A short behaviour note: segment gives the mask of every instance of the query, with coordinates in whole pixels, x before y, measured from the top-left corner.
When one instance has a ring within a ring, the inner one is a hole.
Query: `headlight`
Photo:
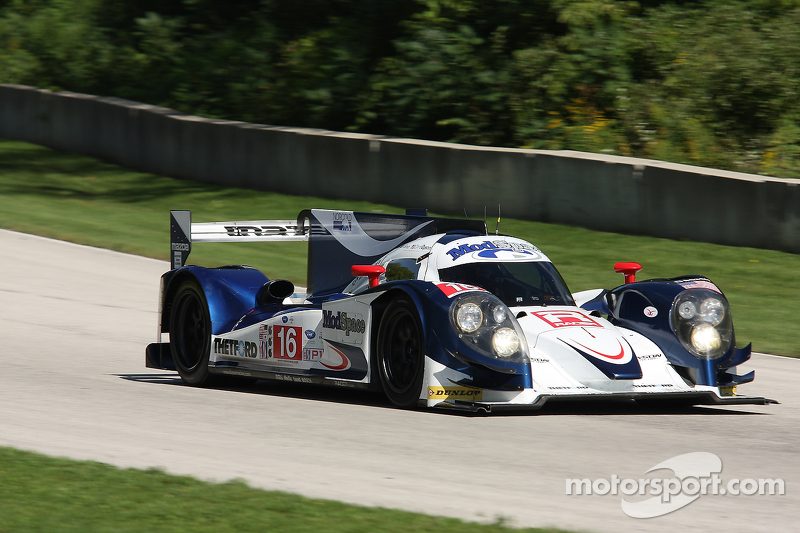
[[[489,293],[481,292],[468,294],[459,297],[452,303],[450,312],[451,320],[462,342],[466,343],[473,350],[496,359],[521,361],[527,359],[527,346],[524,335],[519,325],[508,308],[496,297]]]
[[[689,289],[679,294],[673,303],[671,318],[671,325],[678,339],[685,348],[699,358],[708,359],[716,359],[723,356],[730,348],[734,341],[733,327],[727,301],[722,294],[706,289]]]
[[[708,323],[700,323],[692,328],[690,336],[690,340],[693,347],[702,354],[709,354],[718,350],[722,344],[721,336],[714,326]]]
[[[513,329],[506,327],[501,327],[496,330],[492,336],[492,346],[496,354],[500,357],[509,357],[519,350],[520,344],[520,340],[517,334]]]
[[[478,328],[483,324],[483,313],[479,305],[475,303],[468,302],[458,307],[456,314],[456,323],[461,330],[466,333],[472,333],[478,330]]]
[[[503,305],[501,306],[494,306],[492,310],[492,318],[496,324],[501,324],[506,321],[508,314],[505,306]]]
[[[690,301],[683,301],[678,307],[678,312],[681,317],[686,320],[692,319],[697,313],[697,311],[694,302]]]
[[[713,326],[719,325],[725,317],[725,307],[721,300],[713,297],[712,298],[708,298],[702,301],[700,305],[700,314],[702,318]]]

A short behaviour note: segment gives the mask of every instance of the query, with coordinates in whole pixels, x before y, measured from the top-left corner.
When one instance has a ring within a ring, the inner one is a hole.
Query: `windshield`
[[[536,262],[475,262],[439,270],[440,281],[463,283],[482,287],[495,295],[508,306],[553,305],[575,305],[562,277],[551,263],[542,261]]]

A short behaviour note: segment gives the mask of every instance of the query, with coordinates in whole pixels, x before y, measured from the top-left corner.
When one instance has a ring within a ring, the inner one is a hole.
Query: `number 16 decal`
[[[302,360],[302,327],[296,326],[274,326],[273,331],[273,359],[293,360],[298,361]]]

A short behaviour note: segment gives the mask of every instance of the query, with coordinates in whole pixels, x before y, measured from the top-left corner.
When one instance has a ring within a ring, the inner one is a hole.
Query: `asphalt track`
[[[159,275],[168,267],[164,262],[0,230],[0,363],[0,444],[60,456],[99,461],[124,467],[154,467],[211,480],[242,478],[254,486],[349,502],[397,508],[485,521],[505,516],[514,525],[556,526],[587,531],[673,531],[678,530],[795,531],[800,507],[800,403],[797,390],[799,360],[757,354],[751,362],[758,379],[741,391],[776,398],[782,405],[650,411],[615,405],[558,407],[535,415],[523,414],[483,417],[396,410],[373,394],[263,383],[232,389],[197,389],[181,385],[174,373],[147,370],[144,366],[144,346],[154,338]],[[565,478],[640,478],[653,466],[673,456],[694,451],[715,452],[723,461],[722,479],[783,478],[786,484],[785,496],[703,496],[683,509],[655,519],[633,519],[621,512],[621,496],[565,496]]]

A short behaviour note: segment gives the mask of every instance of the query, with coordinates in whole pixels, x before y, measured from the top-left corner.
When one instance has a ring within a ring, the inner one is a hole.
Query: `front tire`
[[[396,406],[406,408],[414,407],[419,400],[424,376],[424,352],[422,330],[415,307],[406,299],[399,299],[390,303],[383,315],[378,331],[377,364],[380,382],[387,397]]]
[[[209,382],[209,362],[211,338],[211,325],[207,302],[202,288],[194,281],[190,280],[182,283],[178,288],[173,299],[170,316],[170,341],[174,364],[182,380],[189,385],[201,386]]]

